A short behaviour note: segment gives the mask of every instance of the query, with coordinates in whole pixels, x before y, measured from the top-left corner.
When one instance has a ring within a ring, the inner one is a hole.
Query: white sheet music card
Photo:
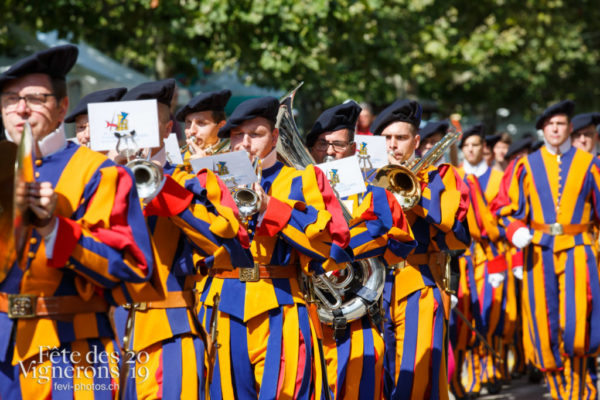
[[[380,168],[388,164],[388,159],[386,147],[386,138],[381,136],[361,135],[355,135],[355,142],[357,146],[357,155],[361,160],[367,168],[373,168],[375,169]]]
[[[246,152],[242,150],[238,151],[225,153],[194,159],[190,159],[190,163],[195,173],[205,168],[210,169],[221,178],[228,188],[232,188],[241,185],[251,184],[258,181],[258,178]]]
[[[364,180],[359,164],[357,155],[341,159],[319,164],[317,165],[326,175],[331,185],[341,198],[355,194],[364,192],[366,188]]]
[[[172,164],[177,165],[183,164],[183,160],[178,141],[176,133],[170,133],[168,137],[164,141],[165,149],[167,157],[167,161]]]
[[[88,110],[90,134],[90,148],[97,151],[115,150],[118,140],[114,133],[127,134],[133,132],[133,140],[138,149],[149,148],[155,148],[160,146],[159,136],[157,103],[155,99],[147,100],[95,103],[88,104]]]

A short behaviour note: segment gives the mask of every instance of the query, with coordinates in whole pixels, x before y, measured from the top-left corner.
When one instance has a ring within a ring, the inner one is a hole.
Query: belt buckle
[[[556,222],[549,226],[549,234],[553,236],[561,235],[564,234],[564,230],[562,225],[560,223]]]
[[[139,302],[137,303],[127,303],[122,305],[122,308],[126,310],[130,310],[132,308],[136,311],[146,311],[147,309],[147,302]]]
[[[9,318],[13,319],[22,318],[33,318],[37,315],[35,313],[37,296],[30,294],[8,294],[8,308],[7,313]]]
[[[401,270],[405,268],[406,264],[406,260],[403,260],[398,263],[388,266],[389,269],[394,270]]]
[[[238,268],[239,272],[239,280],[242,282],[258,282],[260,277],[259,269],[259,265],[256,263],[254,263],[254,267],[250,268]]]

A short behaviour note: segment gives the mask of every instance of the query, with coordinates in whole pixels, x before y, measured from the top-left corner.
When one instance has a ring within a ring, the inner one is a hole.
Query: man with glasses
[[[29,226],[33,228],[23,262],[14,263],[0,284],[0,395],[2,399],[74,397],[76,388],[112,397],[118,392],[118,368],[119,352],[108,317],[109,301],[139,300],[137,288],[150,278],[154,269],[151,245],[131,173],[100,154],[66,140],[62,124],[68,105],[65,76],[75,63],[78,53],[76,46],[64,45],[39,52],[17,62],[0,76],[0,102],[3,121],[10,141],[19,142],[27,121],[32,128],[34,147],[34,182],[17,185],[17,206],[29,216]]]
[[[324,326],[324,346],[327,363],[329,384],[335,398],[340,399],[355,395],[361,399],[378,399],[382,397],[384,344],[381,332],[381,299],[371,300],[363,299],[369,306],[370,313],[359,319],[349,323],[338,317],[335,327]],[[416,245],[409,226],[400,206],[394,196],[383,188],[373,186],[369,184],[366,191],[343,199],[353,217],[352,221],[350,246],[356,259],[361,259],[381,256],[380,263],[388,265],[393,265],[403,261]],[[306,143],[317,163],[323,162],[325,157],[340,159],[354,155],[356,147],[353,141],[356,122],[361,109],[353,100],[343,104],[335,106],[323,112],[314,124],[306,139]]]

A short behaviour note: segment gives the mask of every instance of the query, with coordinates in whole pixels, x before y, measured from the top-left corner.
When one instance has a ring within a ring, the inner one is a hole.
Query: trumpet
[[[221,139],[216,143],[206,147],[204,150],[207,156],[210,155],[219,154],[228,151],[230,143],[230,138]],[[180,151],[182,154],[189,150],[192,155],[196,153],[192,145],[197,143],[196,137],[192,136],[187,140],[191,141],[180,147]]]
[[[156,194],[160,187],[163,177],[162,169],[154,163],[141,157],[141,151],[134,140],[135,130],[128,133],[123,133],[115,132],[115,135],[118,139],[116,147],[116,152],[127,160],[126,166],[132,171],[134,178],[138,194],[141,199],[145,199],[151,197]]]
[[[232,196],[238,208],[241,218],[247,222],[259,209],[259,203],[260,199],[257,193],[248,185],[234,188],[232,192]],[[259,184],[262,178],[262,162],[258,156],[253,160],[253,167],[258,178]]]
[[[436,162],[445,152],[449,147],[461,137],[462,131],[459,127],[458,122],[454,122],[447,134],[419,160],[407,165],[397,165],[389,164],[377,170],[372,185],[383,187],[392,192],[404,211],[409,210],[415,206],[421,199],[422,192],[419,178],[417,176],[421,170],[428,167]]]

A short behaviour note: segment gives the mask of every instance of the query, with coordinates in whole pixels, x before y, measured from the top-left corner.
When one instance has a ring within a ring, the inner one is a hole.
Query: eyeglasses
[[[17,108],[18,105],[21,100],[25,100],[26,104],[33,109],[39,109],[43,107],[46,103],[48,97],[52,96],[56,97],[56,95],[52,93],[35,93],[27,94],[23,96],[20,96],[16,93],[7,92],[0,94],[0,99],[2,106],[9,111]]]
[[[335,152],[342,152],[346,150],[349,146],[351,142],[336,141],[330,142],[323,140],[318,140],[315,144],[314,146],[316,150],[321,151],[327,151],[330,145],[331,146],[332,146]]]

